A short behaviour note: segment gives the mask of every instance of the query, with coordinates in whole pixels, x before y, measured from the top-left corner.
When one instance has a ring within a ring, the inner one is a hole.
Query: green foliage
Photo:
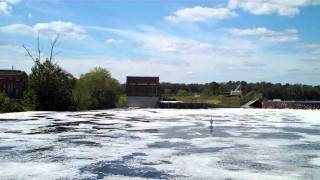
[[[188,96],[189,94],[186,90],[182,89],[178,90],[178,91],[176,95],[179,96]]]
[[[213,95],[213,93],[210,89],[209,87],[205,87],[203,91],[203,95],[208,96]]]
[[[6,95],[5,93],[1,92],[0,93],[0,111],[1,113],[12,112],[20,112],[24,110],[21,104],[18,102],[11,101]]]
[[[167,89],[164,89],[164,94],[166,95],[170,95],[171,94],[171,90],[169,88],[165,88]]]
[[[111,75],[106,69],[100,68],[96,68],[91,71],[81,76],[77,83],[75,88],[73,92],[73,96],[76,103],[78,109],[98,109],[111,108],[116,107],[120,93],[120,86],[117,80],[111,77]]]
[[[121,94],[125,94],[126,92],[126,85],[124,84],[120,84],[120,92]]]
[[[72,91],[74,87],[76,80],[72,75],[64,70],[57,64],[47,59],[43,62],[38,61],[40,60],[36,60],[34,65],[29,76],[28,83],[28,89],[25,95],[24,103],[29,109],[40,110],[55,110],[59,111],[64,110],[68,110],[72,109],[73,105]]]
[[[121,95],[119,98],[118,102],[116,106],[117,107],[119,108],[127,106],[126,105],[126,96],[125,95]]]
[[[0,92],[0,112],[4,112],[5,107],[7,106],[9,98],[8,100],[8,97],[4,94],[6,93]]]

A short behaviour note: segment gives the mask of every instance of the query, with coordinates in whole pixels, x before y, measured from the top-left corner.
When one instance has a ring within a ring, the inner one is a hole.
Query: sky
[[[320,85],[320,0],[147,0],[64,0],[58,1],[50,0],[0,0],[0,69],[19,69],[30,73],[33,62],[27,55],[22,46],[25,45],[34,54],[37,41],[38,34],[43,57],[47,57],[50,42],[59,33],[59,39],[56,51],[55,61],[66,70],[78,77],[96,67],[107,68],[120,83],[125,81],[126,76],[159,76],[161,82],[192,83],[205,83],[215,81],[220,82],[241,80],[251,82],[295,83],[315,85]]]

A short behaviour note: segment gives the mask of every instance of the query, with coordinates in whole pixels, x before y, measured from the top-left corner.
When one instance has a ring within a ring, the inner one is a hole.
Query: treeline
[[[39,38],[38,41],[37,55],[32,55],[31,51],[24,46],[29,56],[34,62],[34,64],[28,78],[28,88],[24,93],[22,101],[11,101],[4,93],[0,92],[0,112],[29,111],[27,110],[46,111],[58,111],[83,110],[113,108],[118,106],[122,106],[125,104],[124,100],[121,96],[121,87],[118,81],[113,78],[108,70],[101,68],[95,68],[89,72],[81,75],[79,79],[75,78],[73,75],[62,68],[53,60],[54,55],[53,51],[58,38],[58,36],[51,44],[51,48],[50,56],[41,61],[42,57],[39,44]]]
[[[230,82],[222,83],[214,82],[203,84],[187,84],[165,83],[161,83],[161,91],[166,95],[189,95],[198,94],[210,96],[211,95],[229,95],[230,91],[236,88],[240,84],[246,95],[247,94],[261,94],[264,99],[270,99],[293,100],[320,100],[320,86],[314,86],[298,84],[283,84],[277,83],[275,84],[266,82],[248,83],[244,81],[228,81]]]
[[[100,68],[96,68],[85,74],[81,75],[79,79],[77,79],[71,74],[64,70],[57,64],[47,59],[43,62],[36,60],[28,80],[28,88],[24,93],[23,99],[19,102],[10,100],[4,93],[0,93],[0,112],[12,112],[29,110],[46,111],[57,111],[80,110],[100,109],[111,108],[124,105],[124,102],[119,102],[120,95],[120,85],[118,81],[112,77],[110,73],[106,69]]]

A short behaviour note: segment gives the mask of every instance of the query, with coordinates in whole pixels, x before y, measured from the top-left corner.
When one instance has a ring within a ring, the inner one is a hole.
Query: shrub
[[[0,111],[1,113],[12,112],[20,112],[24,110],[22,105],[18,102],[15,102],[11,100],[7,97],[5,93],[1,92],[0,93]]]
[[[119,98],[117,105],[117,107],[121,108],[119,107],[125,107],[126,105],[126,96],[125,95],[121,95]]]

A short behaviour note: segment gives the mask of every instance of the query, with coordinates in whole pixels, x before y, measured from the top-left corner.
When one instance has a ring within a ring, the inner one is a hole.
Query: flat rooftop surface
[[[127,84],[134,83],[144,83],[159,84],[159,77],[155,77],[139,76],[127,76],[126,84],[127,82]]]
[[[304,110],[229,109],[183,110],[157,109],[116,109],[110,110],[79,112],[32,112],[0,114],[0,179],[145,179],[273,179],[320,179],[320,111]],[[212,118],[212,126],[209,124]]]

